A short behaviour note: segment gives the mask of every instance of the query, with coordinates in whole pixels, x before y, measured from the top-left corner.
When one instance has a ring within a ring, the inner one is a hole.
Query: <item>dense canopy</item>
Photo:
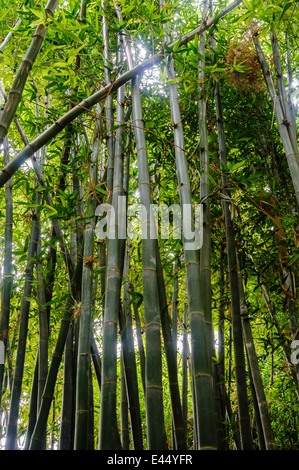
[[[0,25],[0,263],[1,295],[0,330],[0,448],[8,450],[293,450],[298,449],[299,349],[298,311],[299,211],[299,156],[297,135],[299,88],[299,9],[296,0],[188,0],[81,0],[1,0]]]

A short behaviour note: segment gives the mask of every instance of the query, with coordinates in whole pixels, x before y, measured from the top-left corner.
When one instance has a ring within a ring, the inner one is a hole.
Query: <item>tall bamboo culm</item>
[[[213,399],[213,384],[210,365],[211,361],[208,350],[208,342],[203,307],[203,301],[202,296],[199,292],[200,284],[200,271],[198,250],[191,247],[194,241],[186,239],[183,232],[183,241],[186,271],[191,335],[191,348],[194,388],[197,428],[200,430],[197,437],[198,441],[198,447],[202,449],[216,449],[217,445],[216,440],[216,428],[215,413]],[[183,227],[185,218],[193,217],[193,210],[184,139],[178,96],[177,84],[173,83],[169,85],[169,91],[171,114],[174,135],[176,166],[178,185],[180,198],[180,202],[183,214]],[[169,77],[173,79],[176,75],[175,73],[172,55],[168,55],[166,64]]]
[[[4,362],[0,364],[0,408],[1,405],[3,389],[4,369],[6,358],[6,351],[8,347],[8,336],[9,328],[10,310],[12,283],[12,258],[13,236],[13,202],[12,181],[10,178],[5,186],[5,223],[4,246],[3,275],[2,282],[1,302],[0,333],[0,339],[3,343],[4,347]],[[3,143],[4,159],[5,163],[8,163],[10,158],[9,151],[9,144],[7,136]]]
[[[229,172],[227,168],[227,154],[221,96],[220,91],[220,84],[218,80],[215,84],[215,98],[219,151],[219,158],[221,173],[222,190],[226,196],[222,201],[222,205],[225,222],[226,246],[228,264],[232,317],[232,329],[234,353],[234,359],[237,393],[238,410],[241,441],[243,450],[252,450],[253,443],[251,431],[247,390],[244,347],[242,331],[240,304],[240,298],[238,281],[237,260],[235,241],[234,228],[230,208]],[[212,49],[216,52],[216,41],[213,37],[212,44]],[[212,1],[210,7],[212,11]]]
[[[117,395],[117,328],[120,309],[121,282],[124,262],[124,254],[120,238],[120,230],[118,216],[119,210],[124,211],[127,209],[123,206],[118,206],[120,201],[119,196],[123,196],[124,158],[124,127],[120,124],[124,123],[124,96],[125,90],[123,86],[118,89],[117,100],[116,120],[120,125],[117,130],[115,141],[115,146],[113,170],[113,181],[112,204],[113,212],[115,219],[111,218],[111,223],[109,228],[111,235],[107,241],[107,259],[105,289],[105,299],[103,333],[102,368],[102,378],[101,401],[99,433],[99,449],[103,450],[119,448],[121,446],[117,424],[116,407]],[[122,43],[119,41],[119,51],[118,58],[122,58]],[[109,425],[109,431],[106,430]]]
[[[156,261],[156,240],[149,235],[155,233],[155,228],[151,214],[151,192],[148,157],[145,135],[141,99],[138,78],[134,77],[131,81],[132,113],[132,122],[134,131],[138,168],[138,183],[140,198],[140,202],[145,209],[145,213],[142,222],[143,237],[142,242],[142,272],[144,299],[145,333],[146,352],[145,357],[146,364],[145,368],[146,374],[145,382],[146,392],[145,396],[146,402],[146,411],[148,442],[148,449],[153,450],[162,450],[166,448],[166,439],[164,419],[162,376],[161,340],[160,329],[159,300],[157,280]],[[131,50],[127,41],[124,40],[125,49],[130,70],[134,67]],[[118,9],[119,18],[120,13]]]

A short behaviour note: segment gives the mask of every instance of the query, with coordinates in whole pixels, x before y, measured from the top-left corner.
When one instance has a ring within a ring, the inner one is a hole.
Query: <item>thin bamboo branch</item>
[[[22,22],[21,18],[20,20],[19,18],[18,20],[14,26],[12,31],[9,32],[6,36],[2,42],[0,46],[0,53],[3,53],[4,50],[7,45],[11,39],[13,35],[14,30],[18,30],[17,29],[20,25]]]

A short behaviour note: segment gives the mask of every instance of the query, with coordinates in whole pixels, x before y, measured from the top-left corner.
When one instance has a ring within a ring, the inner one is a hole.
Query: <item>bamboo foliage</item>
[[[38,150],[44,146],[52,139],[64,129],[67,125],[96,104],[105,99],[110,94],[135,77],[141,74],[146,70],[158,64],[164,59],[164,55],[157,54],[132,68],[86,99],[82,101],[60,118],[45,131],[16,155],[0,172],[0,187],[4,185],[8,179],[10,179],[20,166]],[[212,16],[204,25],[199,26],[183,37],[167,46],[169,50],[182,46],[193,40],[195,36],[200,34],[212,26],[216,20],[216,16]],[[241,3],[241,0],[236,0],[221,11],[217,17],[217,21],[229,13]]]
[[[58,4],[59,0],[49,0],[45,7],[45,21],[38,25],[33,36],[31,43],[17,73],[11,90],[9,94],[8,99],[0,118],[0,142],[2,142],[15,115],[18,106],[22,97],[23,90],[32,67],[39,53],[47,32],[46,21],[49,16],[53,16]]]

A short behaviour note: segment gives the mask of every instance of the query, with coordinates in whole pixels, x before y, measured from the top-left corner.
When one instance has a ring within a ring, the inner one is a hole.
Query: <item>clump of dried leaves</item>
[[[257,92],[261,92],[265,91],[265,85],[261,68],[252,40],[252,35],[257,33],[256,28],[250,27],[244,35],[242,39],[234,38],[230,43],[228,51],[226,55],[225,61],[230,71],[228,75],[228,83],[241,91],[245,91],[251,89]],[[244,71],[235,70],[239,67],[238,66],[244,67]]]

